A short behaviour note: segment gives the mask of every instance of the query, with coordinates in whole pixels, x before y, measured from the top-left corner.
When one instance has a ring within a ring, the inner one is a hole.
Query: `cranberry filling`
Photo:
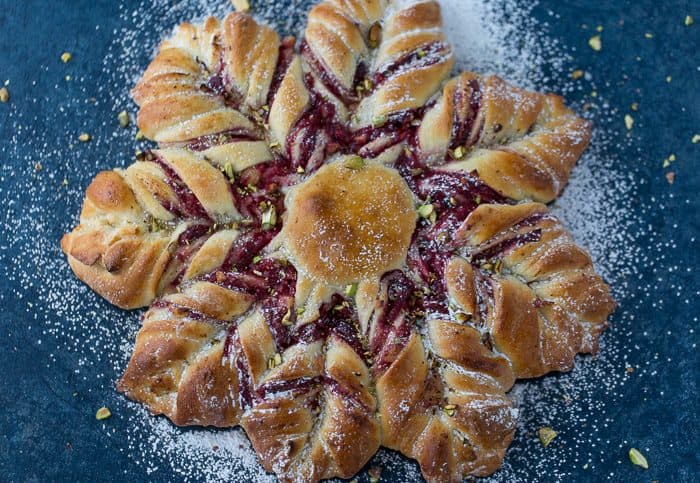
[[[338,78],[330,71],[322,60],[317,57],[306,40],[304,39],[301,44],[301,55],[311,67],[314,73],[321,81],[328,90],[339,99],[346,104],[351,104],[355,103],[359,100],[354,90],[348,88],[342,85]],[[358,80],[356,71],[355,80]]]
[[[223,97],[225,105],[235,109],[241,104],[241,96],[234,89],[230,87],[230,82],[228,82],[223,58],[220,58],[217,67],[216,72],[210,77],[206,83],[200,85],[200,90],[211,95]]]
[[[162,158],[151,151],[144,152],[137,158],[141,161],[152,161],[159,165],[166,175],[168,185],[173,189],[178,200],[178,206],[174,207],[169,203],[161,203],[166,210],[181,218],[197,218],[206,220],[210,220],[210,217],[198,199],[171,166],[168,165]]]
[[[477,253],[472,257],[472,261],[475,262],[495,258],[501,256],[506,253],[522,246],[526,244],[538,241],[541,237],[541,229],[537,229],[532,231],[515,236],[507,239],[483,251]]]
[[[288,169],[283,163],[273,161],[246,168],[234,181],[231,185],[231,191],[238,210],[243,217],[257,226],[261,226],[263,213],[273,207],[278,218],[284,210],[284,200],[280,190],[281,186],[290,184]]]
[[[237,128],[216,133],[205,135],[181,142],[169,143],[161,143],[162,148],[179,147],[185,147],[193,151],[199,152],[218,145],[241,141],[252,141],[259,140],[258,136],[248,130]]]
[[[232,324],[228,328],[222,357],[223,361],[230,360],[231,352],[235,353],[235,357],[239,383],[239,401],[241,408],[245,409],[251,406],[253,402],[253,392],[252,390],[253,384],[251,380],[247,358],[246,357],[241,344],[239,334],[236,326]]]
[[[287,138],[285,149],[287,155],[292,161],[293,169],[304,168],[305,172],[312,172],[319,168],[328,156],[344,148],[349,142],[348,130],[346,126],[338,122],[336,118],[336,106],[317,92],[314,88],[315,79],[307,74],[305,81],[311,96],[310,105],[294,126]]]
[[[320,315],[319,319],[311,323],[299,327],[292,336],[292,343],[302,342],[309,343],[319,340],[324,340],[332,334],[347,343],[364,361],[365,357],[365,351],[360,337],[357,314],[350,303],[348,303],[341,295],[335,294],[329,303],[323,305],[320,309]]]
[[[380,68],[372,76],[372,81],[375,86],[379,86],[390,78],[402,72],[424,68],[435,64],[447,58],[451,50],[449,44],[437,41],[429,43],[404,55]]]
[[[362,156],[371,158],[377,156],[390,147],[405,141],[409,142],[414,137],[416,128],[412,123],[417,120],[421,119],[424,113],[431,105],[418,109],[409,109],[391,114],[381,126],[367,126],[359,129],[352,133],[352,137],[350,143],[351,150]],[[375,142],[380,139],[384,139],[385,142],[377,143]]]
[[[259,387],[256,391],[256,395],[259,401],[265,400],[269,394],[293,393],[295,397],[324,385],[332,392],[337,395],[351,400],[362,407],[368,409],[364,403],[357,398],[355,393],[351,392],[337,381],[324,374],[313,377],[305,377],[289,380],[279,380],[269,382]],[[320,400],[316,397],[309,403],[314,410],[318,407]]]
[[[386,290],[387,299],[376,322],[370,342],[370,350],[374,357],[374,371],[380,373],[388,368],[405,344],[411,332],[412,321],[409,317],[409,313],[415,306],[415,285],[401,270],[395,270],[384,275],[381,281],[382,290]]]
[[[485,324],[488,316],[489,308],[493,306],[494,295],[492,282],[490,278],[485,275],[481,270],[475,270],[475,282],[477,306],[479,313],[479,321],[481,324]]]
[[[475,142],[479,137],[472,138],[472,132],[474,127],[474,123],[481,108],[482,98],[482,91],[479,83],[475,78],[468,81],[471,92],[468,100],[465,99],[465,92],[461,89],[457,89],[454,95],[454,107],[452,134],[452,141],[449,148],[454,149],[459,146],[469,146]]]

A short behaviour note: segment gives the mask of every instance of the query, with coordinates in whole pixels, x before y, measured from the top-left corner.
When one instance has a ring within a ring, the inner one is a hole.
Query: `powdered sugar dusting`
[[[113,32],[114,41],[97,76],[104,80],[96,92],[86,90],[84,74],[76,70],[71,81],[55,85],[55,92],[36,94],[35,104],[60,98],[59,108],[45,119],[27,118],[14,110],[9,117],[15,135],[1,148],[7,159],[18,159],[20,153],[36,153],[0,167],[0,195],[5,201],[1,230],[14,234],[0,243],[0,271],[6,280],[24,288],[12,294],[12,302],[26,308],[28,330],[40,346],[47,338],[74,362],[69,368],[56,365],[55,370],[69,372],[78,390],[89,397],[100,388],[111,387],[126,365],[140,321],[138,313],[117,311],[73,277],[57,244],[61,235],[74,225],[85,187],[96,171],[129,163],[135,129],[120,129],[115,121],[116,113],[131,106],[125,99],[161,39],[180,21],[200,19],[210,14],[221,17],[232,8],[227,0],[152,0],[133,8],[120,5],[120,29]],[[639,182],[634,173],[622,171],[609,154],[618,147],[619,132],[609,129],[615,111],[602,98],[588,99],[586,114],[598,125],[590,149],[579,164],[562,198],[554,204],[555,212],[571,228],[577,241],[589,248],[600,273],[607,279],[621,305],[611,329],[616,337],[604,336],[600,356],[580,358],[571,374],[547,377],[534,383],[520,382],[512,392],[520,408],[519,430],[502,469],[488,481],[531,481],[534,475],[548,474],[553,480],[569,478],[573,468],[587,468],[600,479],[595,467],[610,444],[622,447],[629,443],[601,441],[597,433],[611,422],[607,405],[618,402],[620,388],[646,369],[638,365],[634,377],[624,370],[634,363],[633,348],[607,342],[624,339],[633,326],[635,301],[653,290],[655,280],[642,283],[642,294],[628,290],[637,277],[636,264],[659,265],[672,272],[680,269],[663,258],[663,247],[645,225],[646,205],[635,200]],[[532,4],[510,0],[443,0],[448,39],[454,43],[459,68],[499,74],[521,86],[540,89],[552,85],[565,94],[579,91],[581,87],[569,80],[565,67],[570,51],[545,35],[546,28],[531,18]],[[109,403],[113,413],[130,419],[124,434],[111,434],[121,452],[126,453],[149,473],[189,481],[274,480],[263,471],[242,430],[177,429],[162,417],[151,417],[143,407],[116,395]],[[302,29],[309,2],[295,0],[281,10],[274,0],[251,0],[254,15],[285,33],[297,33]],[[94,139],[85,146],[77,141],[78,132],[65,134],[70,140],[39,137],[44,122],[71,124],[72,119],[83,116]],[[416,479],[418,466],[391,451],[381,450],[371,463],[402,479]],[[538,427],[551,424],[561,434],[545,451],[535,436]],[[94,105],[111,104],[115,118],[94,120],[90,116]],[[604,386],[611,397],[605,403],[590,397],[591,388]],[[105,360],[113,364],[113,374],[94,373],[93,366]],[[58,66],[42,67],[42,75],[52,75]],[[70,213],[45,204],[51,198]],[[10,257],[12,253],[28,253],[27,258]],[[57,359],[50,353],[49,365]]]

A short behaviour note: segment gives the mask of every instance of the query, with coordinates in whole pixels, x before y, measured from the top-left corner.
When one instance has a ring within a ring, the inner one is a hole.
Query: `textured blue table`
[[[536,408],[524,408],[524,422],[508,457],[508,469],[494,477],[498,480],[549,481],[635,481],[688,482],[700,480],[698,308],[700,145],[690,141],[700,130],[700,23],[687,28],[682,21],[690,13],[700,22],[699,1],[616,0],[607,2],[545,0],[532,11],[536,20],[550,23],[548,36],[576,49],[576,54],[538,87],[555,89],[567,73],[578,67],[593,75],[598,96],[608,100],[592,118],[614,138],[629,139],[621,117],[628,111],[635,115],[631,142],[607,143],[603,150],[612,170],[634,185],[626,199],[599,197],[598,217],[630,212],[619,243],[597,244],[628,255],[616,278],[619,308],[605,337],[601,362],[586,358],[583,363],[591,376],[569,411],[561,396],[581,377],[557,376],[531,384],[529,391],[542,391]],[[0,481],[177,481],[185,479],[167,464],[144,465],[142,454],[133,449],[133,424],[140,409],[127,403],[112,389],[127,354],[116,347],[132,339],[139,317],[114,309],[74,281],[57,248],[61,234],[75,222],[85,186],[98,170],[127,163],[134,149],[133,130],[119,130],[115,113],[132,106],[125,97],[130,85],[115,86],[115,81],[132,77],[131,66],[107,68],[115,74],[105,79],[105,67],[127,54],[115,52],[115,37],[127,22],[118,2],[75,0],[68,1],[0,0],[0,84],[9,79],[10,103],[0,104],[0,281]],[[545,451],[532,435],[538,426],[545,423],[556,428],[561,436]],[[642,449],[650,461],[649,471],[630,465],[626,451],[632,446]],[[596,26],[603,25],[603,50],[598,54],[586,45]],[[593,170],[589,189],[607,189],[611,178]],[[580,107],[590,100],[590,89],[578,89],[566,95]],[[94,419],[95,410],[104,404],[113,409],[114,416],[103,423]],[[385,476],[401,481],[412,476],[399,466],[385,469]],[[285,25],[300,25],[300,15],[292,15],[277,1]],[[127,53],[143,69],[151,51]],[[90,132],[97,142],[81,144],[75,140],[82,131]],[[153,45],[154,32],[143,30],[144,45]],[[64,50],[75,54],[66,66],[58,58]],[[662,162],[673,152],[677,160],[664,169]],[[664,174],[676,172],[675,183],[669,185]],[[619,233],[601,232],[596,236],[613,238]],[[632,102],[639,102],[639,112],[629,111]],[[177,13],[167,19],[185,20]]]

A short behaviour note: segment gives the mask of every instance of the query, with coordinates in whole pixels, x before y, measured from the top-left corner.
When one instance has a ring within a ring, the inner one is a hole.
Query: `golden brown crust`
[[[447,165],[447,169],[474,171],[492,187],[504,195],[514,199],[531,199],[543,202],[550,202],[560,193],[567,181],[571,170],[590,140],[590,123],[578,117],[565,106],[562,97],[529,92],[512,86],[495,76],[483,77],[466,72],[447,83],[439,100],[426,114],[418,134],[423,154],[437,164],[447,159],[459,158]]]
[[[356,158],[349,157],[326,165],[295,190],[288,199],[289,209],[285,230],[291,253],[300,267],[311,277],[332,285],[342,285],[377,276],[400,265],[405,258],[416,219],[413,195],[395,170],[371,163],[360,167],[347,167],[354,162],[363,163]]]
[[[177,425],[206,425],[229,427],[239,424],[241,410],[238,397],[239,383],[235,369],[235,358],[231,357],[226,326],[213,316],[220,315],[232,316],[244,312],[251,302],[240,297],[234,302],[229,295],[228,312],[218,308],[216,302],[216,293],[210,290],[177,294],[165,299],[164,303],[149,310],[144,318],[144,323],[137,337],[133,355],[117,388],[133,399],[141,401],[155,414],[165,414]],[[212,318],[202,320],[201,315]]]
[[[514,378],[506,360],[492,354],[481,345],[479,333],[475,329],[449,322],[436,320],[428,322],[428,337],[430,350],[426,349],[419,336],[414,333],[392,365],[377,381],[377,395],[382,426],[382,444],[417,460],[426,480],[459,482],[469,475],[487,476],[498,467],[513,436],[516,412],[505,393],[513,384]]]
[[[349,478],[359,470],[379,448],[379,426],[373,415],[376,404],[369,390],[369,372],[364,364],[350,347],[339,339],[331,338],[325,351],[319,342],[303,348],[288,349],[282,357],[284,362],[269,372],[269,383],[301,382],[296,389],[271,393],[244,415],[242,423],[265,468],[276,473],[282,481],[314,481],[334,477]],[[299,379],[299,366],[308,368]]]
[[[162,144],[184,144],[202,137],[230,132],[255,137],[260,136],[259,127],[246,116],[258,110],[267,102],[268,94],[278,60],[279,37],[271,28],[260,25],[247,15],[233,12],[221,22],[211,17],[199,25],[184,23],[177,28],[172,37],[162,43],[158,53],[132,92],[134,99],[139,106],[138,126],[146,136]]]
[[[236,230],[226,230],[209,239],[216,231],[224,228],[239,218],[225,175],[205,158],[183,150],[162,150],[149,154],[150,160],[139,161],[124,171],[103,172],[99,173],[87,189],[79,226],[61,239],[61,246],[77,276],[110,302],[123,308],[135,308],[147,305],[186,269],[185,279],[202,274],[219,267],[237,234]],[[204,229],[194,241],[187,237],[187,230],[194,230],[206,223],[213,228],[209,231]],[[174,183],[184,183],[192,199],[186,199],[174,188]],[[201,206],[196,214],[191,211],[197,206]],[[220,223],[215,230],[212,223]]]
[[[449,74],[454,64],[452,48],[445,41],[439,4],[435,1],[422,1],[420,2],[395,2],[388,7],[381,23],[381,40],[372,55],[369,78],[372,85],[358,106],[354,126],[360,127],[376,124],[376,119],[385,119],[404,111],[408,112],[423,107],[436,92],[442,82]]]
[[[124,308],[133,308],[148,305],[156,293],[160,280],[170,259],[169,245],[170,237],[160,233],[149,233],[142,220],[142,212],[131,189],[117,172],[102,172],[97,175],[87,190],[81,217],[81,223],[72,233],[64,235],[61,241],[61,248],[68,257],[69,262],[76,275],[109,301]]]
[[[279,144],[284,145],[291,129],[294,124],[300,117],[309,104],[310,98],[303,81],[303,75],[300,57],[295,56],[285,74],[270,109],[270,133],[273,140]]]
[[[469,215],[455,235],[455,243],[464,248],[463,255],[478,267],[474,270],[462,259],[456,258],[451,261],[446,272],[448,290],[456,304],[487,329],[495,348],[511,361],[516,377],[536,377],[551,371],[571,370],[575,354],[596,351],[598,338],[606,326],[606,319],[615,306],[608,287],[594,271],[590,257],[574,243],[569,233],[547,211],[545,206],[535,203],[525,203],[518,205],[481,205]],[[486,313],[475,313],[477,296],[486,298]],[[474,288],[475,284],[481,286],[481,293]]]

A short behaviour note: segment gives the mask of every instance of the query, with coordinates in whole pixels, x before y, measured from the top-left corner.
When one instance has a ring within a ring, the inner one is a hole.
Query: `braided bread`
[[[428,481],[462,481],[465,477],[489,475],[499,467],[516,428],[517,411],[507,394],[516,380],[571,369],[576,354],[594,352],[614,305],[607,286],[594,271],[591,259],[543,204],[557,197],[590,137],[590,125],[564,106],[562,98],[519,90],[498,78],[466,72],[448,81],[454,55],[442,32],[439,5],[431,0],[324,0],[311,10],[301,45],[240,13],[179,26],[161,48],[133,91],[141,131],[160,146],[143,154],[129,168],[100,173],[88,187],[79,225],[60,242],[76,275],[107,300],[123,308],[147,307],[131,358],[117,389],[178,425],[243,426],[265,468],[287,482],[354,476],[382,445],[416,459]]]

